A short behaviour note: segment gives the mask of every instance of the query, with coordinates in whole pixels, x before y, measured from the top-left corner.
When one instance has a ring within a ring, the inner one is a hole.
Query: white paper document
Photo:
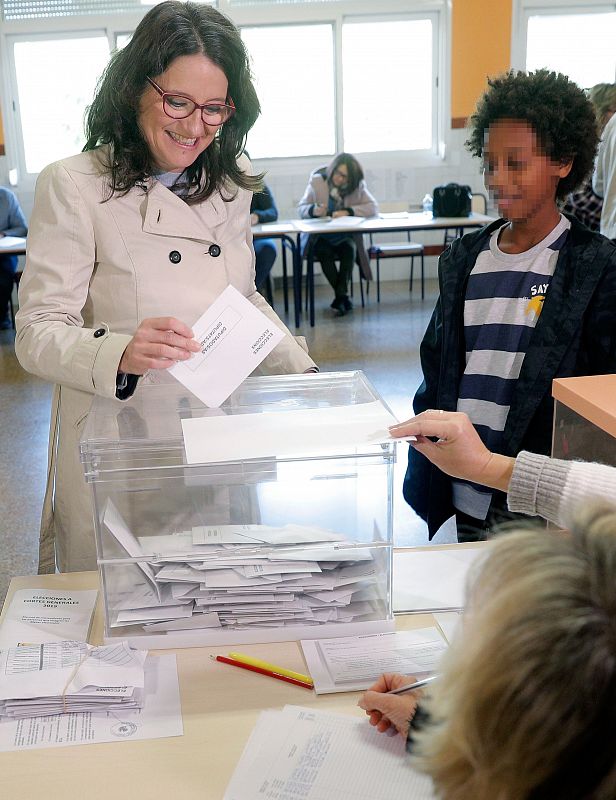
[[[441,658],[447,646],[443,637],[435,627],[402,631],[319,640],[302,640],[301,644],[310,674],[317,694],[363,690],[372,685],[380,675],[387,671],[420,676],[436,672]]]
[[[397,422],[394,416],[378,401],[349,406],[331,407],[253,414],[235,414],[222,417],[206,417],[182,419],[187,463],[211,463],[256,458],[287,457],[291,456],[350,451],[354,448],[391,441],[387,428]]]
[[[141,705],[144,682],[144,665],[148,651],[132,649],[123,640],[113,645],[97,647],[82,642],[65,641],[23,646],[0,651],[0,717],[32,716],[38,713],[66,710],[75,706],[94,706],[108,703],[109,698],[120,697],[122,703],[137,707]]]
[[[22,237],[10,236],[4,236],[0,238],[0,250],[5,249],[16,247],[23,247],[26,243],[26,239]]]
[[[0,722],[0,751],[4,752],[107,742],[161,738],[183,735],[183,729],[175,653],[156,657],[150,656],[145,663],[145,684],[143,692],[143,707],[139,709],[111,709],[99,712],[90,711],[39,716],[19,720],[9,719]]]
[[[286,233],[293,232],[293,225],[288,222],[280,222],[278,223],[262,223],[255,226],[257,230],[263,233]],[[258,238],[254,240],[258,242]]]
[[[334,218],[328,216],[303,219],[294,223],[299,231],[311,231],[313,228],[325,225],[329,228],[345,228],[343,229],[358,227],[362,225],[366,218],[361,216],[352,216],[346,215]]]
[[[393,606],[395,612],[422,612],[456,610],[464,607],[464,595],[468,571],[475,562],[486,552],[481,546],[471,548],[450,546],[430,551],[414,549],[394,553],[393,568]]]
[[[103,522],[105,526],[130,557],[137,559],[144,555],[140,545],[109,496],[103,513]],[[151,590],[152,602],[161,602],[160,586],[156,583],[154,571],[146,561],[135,561],[138,567],[144,575]]]
[[[358,227],[365,221],[365,217],[359,216],[344,215],[339,217],[334,217],[328,222],[328,227],[337,228]]]
[[[230,284],[193,326],[194,337],[201,344],[201,351],[192,355],[187,361],[177,363],[167,371],[190,390],[208,407],[218,407],[256,368],[284,337],[284,332]]]
[[[454,638],[461,634],[462,628],[462,621],[463,611],[453,611],[451,612],[438,612],[433,614],[433,616],[448,643],[451,644]]]
[[[0,628],[0,649],[4,649],[22,644],[39,643],[65,640],[86,641],[89,630],[98,592],[94,590],[77,591],[44,589],[21,589],[14,592]]]
[[[301,707],[287,706],[281,711],[269,710],[261,713],[224,795],[224,800],[262,800],[275,797],[287,800],[435,800],[431,780],[414,770],[412,758],[405,750],[405,740],[400,736],[390,737],[379,733],[364,719],[349,716],[325,713]]]

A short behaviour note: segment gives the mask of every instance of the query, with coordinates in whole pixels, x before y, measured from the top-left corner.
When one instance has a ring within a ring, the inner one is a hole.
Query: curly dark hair
[[[129,43],[121,50],[114,53],[98,84],[94,99],[86,114],[86,143],[83,151],[92,150],[104,144],[110,145],[108,163],[102,162],[109,173],[110,190],[108,199],[116,193],[123,195],[136,185],[147,192],[147,181],[156,171],[152,156],[139,128],[138,115],[140,100],[147,87],[147,75],[156,80],[179,56],[203,54],[223,71],[228,81],[228,92],[236,107],[236,113],[220,128],[216,137],[205,151],[198,156],[186,172],[189,190],[184,199],[189,203],[201,202],[230,183],[252,191],[260,188],[262,176],[249,176],[237,166],[237,158],[243,151],[247,134],[260,114],[260,106],[251,78],[247,53],[239,33],[231,21],[211,6],[173,0],[166,0],[153,8],[143,17]],[[234,195],[229,191],[226,200],[231,200]]]
[[[341,152],[335,156],[326,168],[326,177],[329,184],[332,185],[332,178],[334,171],[341,165],[347,166],[348,178],[345,189],[345,195],[348,195],[357,189],[364,176],[363,170],[357,159],[351,153]]]
[[[545,154],[555,162],[573,162],[570,173],[559,181],[555,199],[563,199],[572,191],[579,187],[591,173],[598,144],[597,124],[593,107],[585,92],[563,74],[541,69],[530,73],[510,71],[505,75],[488,80],[488,89],[480,100],[470,122],[471,133],[465,145],[474,156],[482,157],[485,134],[491,124],[500,119],[524,120],[532,127]]]

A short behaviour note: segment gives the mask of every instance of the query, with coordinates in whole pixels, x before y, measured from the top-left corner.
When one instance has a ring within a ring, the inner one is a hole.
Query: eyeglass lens
[[[197,108],[201,108],[201,114],[204,122],[217,125],[225,122],[230,116],[232,112],[231,108],[226,105],[215,103],[205,105],[200,107],[193,101],[189,98],[179,95],[173,95],[165,94],[164,99],[164,110],[171,117],[177,119],[182,119],[191,116]]]

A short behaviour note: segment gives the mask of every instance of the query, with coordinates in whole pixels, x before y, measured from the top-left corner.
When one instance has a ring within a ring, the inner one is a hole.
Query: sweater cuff
[[[411,754],[415,745],[415,741],[414,734],[423,729],[426,725],[430,723],[430,713],[424,710],[420,704],[418,704],[415,710],[415,712],[409,723],[409,727],[407,735],[406,746],[406,751]]]
[[[516,459],[508,491],[508,510],[534,515],[538,514],[549,520],[557,520],[560,501],[560,493],[565,482],[570,468],[568,462],[552,459],[547,456],[522,451]]]

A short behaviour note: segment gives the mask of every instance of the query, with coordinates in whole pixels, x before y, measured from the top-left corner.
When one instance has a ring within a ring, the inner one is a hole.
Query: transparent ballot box
[[[552,456],[561,459],[591,461],[616,466],[616,374],[558,379],[553,382],[553,396],[555,401],[552,449]]]
[[[393,417],[362,372],[248,378],[220,408],[209,409],[178,382],[142,386],[128,403],[96,397],[81,439],[81,456],[86,480],[91,484],[98,560],[104,601],[106,641],[127,638],[147,647],[174,647],[326,637],[394,629],[391,598],[393,470],[397,445],[386,436]]]

